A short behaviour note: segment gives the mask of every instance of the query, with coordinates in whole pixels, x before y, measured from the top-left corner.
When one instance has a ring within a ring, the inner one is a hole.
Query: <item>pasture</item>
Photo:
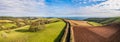
[[[30,25],[27,25],[16,28],[15,29],[3,30],[0,31],[0,42],[58,42],[62,36],[63,34],[62,35],[65,25],[66,25],[64,21],[63,21],[59,19],[57,20],[60,20],[60,21],[50,23],[46,24],[45,23],[45,28],[39,31],[35,32],[31,32],[29,31]],[[7,24],[6,26],[11,26],[11,25]],[[56,19],[52,19],[55,20],[56,20]],[[13,26],[15,25],[12,25],[12,27]]]

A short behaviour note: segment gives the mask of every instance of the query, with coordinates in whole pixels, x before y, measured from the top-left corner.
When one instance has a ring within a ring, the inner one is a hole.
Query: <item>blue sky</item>
[[[63,6],[61,5],[65,6],[76,7],[81,7],[94,5],[101,3],[107,1],[105,0],[99,0],[101,1],[97,0],[93,1],[95,0],[56,0],[58,1],[54,0],[45,0],[46,4],[50,6]]]
[[[120,13],[119,9],[120,11],[120,3],[119,3],[120,1],[118,0],[0,0],[0,16],[53,16],[58,17],[62,16],[69,17],[75,16],[84,17],[107,17],[120,16],[119,12]]]

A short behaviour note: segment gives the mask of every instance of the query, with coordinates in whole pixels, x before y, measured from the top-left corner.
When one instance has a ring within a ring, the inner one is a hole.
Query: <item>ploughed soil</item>
[[[120,42],[120,25],[118,24],[112,24],[104,26],[95,27],[90,25],[90,24],[87,23],[87,21],[80,21],[70,20],[66,20],[70,22],[73,32],[74,42]]]

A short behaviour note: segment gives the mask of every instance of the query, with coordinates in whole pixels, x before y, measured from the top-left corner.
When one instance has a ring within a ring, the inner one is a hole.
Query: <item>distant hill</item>
[[[120,17],[112,17],[108,18],[88,18],[83,20],[87,21],[91,21],[103,24],[107,24],[116,23],[120,23]]]
[[[83,20],[88,18],[86,17],[55,17],[57,18],[61,18],[73,20]]]

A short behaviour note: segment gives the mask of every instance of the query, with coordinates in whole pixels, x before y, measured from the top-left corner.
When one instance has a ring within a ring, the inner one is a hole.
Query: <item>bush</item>
[[[12,32],[10,31],[12,30],[6,30],[3,32],[8,33]]]
[[[32,26],[31,24],[31,28],[30,26],[29,31],[34,32],[36,32],[40,30],[45,28],[45,26],[44,25],[40,25]]]
[[[8,37],[7,33],[3,32],[1,33],[1,37],[6,38]]]

